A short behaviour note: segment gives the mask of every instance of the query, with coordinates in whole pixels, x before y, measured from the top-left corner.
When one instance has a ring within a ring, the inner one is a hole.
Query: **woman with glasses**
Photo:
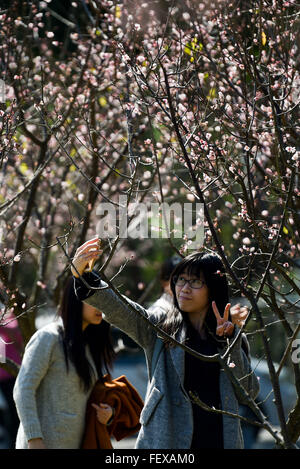
[[[243,448],[243,443],[239,419],[232,416],[238,413],[238,402],[231,381],[217,361],[204,361],[195,357],[170,341],[161,339],[153,328],[144,320],[143,316],[173,337],[179,342],[204,355],[211,356],[225,351],[226,347],[235,337],[239,329],[231,323],[227,280],[222,262],[218,255],[211,253],[193,253],[177,264],[170,279],[173,302],[168,311],[156,309],[151,312],[126,297],[120,298],[100,277],[95,271],[87,272],[88,267],[100,256],[99,239],[95,238],[83,244],[76,252],[72,265],[72,272],[75,278],[75,292],[80,299],[96,307],[101,305],[106,320],[125,332],[144,349],[148,368],[149,381],[145,403],[140,419],[141,427],[135,448],[158,449]],[[258,381],[251,369],[248,359],[241,346],[240,336],[230,354],[231,366],[232,371],[251,397],[255,398],[259,390]],[[227,412],[222,413],[204,409],[192,402],[189,391],[194,392],[207,407]]]

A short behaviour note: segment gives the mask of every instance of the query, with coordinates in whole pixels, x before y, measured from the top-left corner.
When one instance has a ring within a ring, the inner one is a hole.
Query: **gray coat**
[[[124,304],[117,294],[108,288],[102,288],[84,301],[96,307],[104,313],[106,320],[126,333],[143,348],[145,352],[149,379],[145,403],[140,418],[141,428],[137,439],[136,448],[143,449],[189,449],[191,445],[193,432],[193,416],[191,402],[184,388],[184,375],[185,351],[180,347],[175,347],[168,349],[163,348],[156,361],[156,365],[152,376],[152,363],[156,343],[161,340],[154,329],[144,320],[142,316],[149,318],[153,323],[157,323],[165,313],[163,309],[148,310],[124,297],[139,313]],[[259,390],[258,381],[251,369],[248,359],[241,348],[240,338],[231,355],[231,360],[236,365],[233,369],[234,373],[241,382],[252,397],[256,397]],[[224,449],[231,449],[243,448],[243,441],[240,424],[240,419],[229,416],[223,414]],[[220,392],[223,410],[237,414],[239,405],[231,383],[225,372],[221,369],[220,376]],[[184,342],[186,335],[186,329],[183,323],[175,338],[180,342]],[[107,287],[106,283],[101,280],[101,287]]]
[[[85,424],[86,406],[92,388],[96,381],[97,372],[88,348],[86,350],[87,356],[94,371],[94,377],[89,392],[85,392],[82,388],[79,376],[72,362],[69,363],[69,372],[67,372],[63,348],[58,329],[62,322],[52,322],[37,331],[31,338],[26,347],[20,370],[14,388],[14,398],[20,422],[16,443],[16,449],[28,449],[28,440],[36,438],[43,438],[45,444],[48,449],[80,449]]]

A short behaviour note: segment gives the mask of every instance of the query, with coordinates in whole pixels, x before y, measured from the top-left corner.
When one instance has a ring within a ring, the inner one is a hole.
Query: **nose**
[[[181,291],[188,291],[192,288],[191,287],[188,281],[185,281],[184,285],[182,287]]]

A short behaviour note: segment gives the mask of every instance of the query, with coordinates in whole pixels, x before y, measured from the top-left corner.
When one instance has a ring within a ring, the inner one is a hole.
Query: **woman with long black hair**
[[[60,308],[60,320],[56,320],[40,329],[32,336],[26,347],[21,366],[14,389],[14,397],[20,421],[20,425],[16,442],[16,448],[43,449],[76,449],[80,448],[85,422],[86,405],[94,385],[98,380],[102,381],[104,374],[109,372],[115,355],[110,336],[110,325],[102,319],[102,313],[96,308],[78,300],[74,291],[74,281],[72,277],[67,283],[64,291]],[[109,423],[114,410],[104,403],[98,406],[97,413],[103,424]]]
[[[203,354],[210,356],[220,352],[237,336],[238,328],[231,321],[228,288],[224,266],[219,256],[214,253],[198,252],[191,254],[178,263],[171,275],[170,281],[174,304],[168,310],[156,308],[151,311],[123,296],[124,302],[100,277],[95,271],[88,272],[88,266],[96,260],[101,253],[99,239],[95,238],[88,241],[78,248],[72,263],[72,272],[75,278],[76,295],[83,301],[96,307],[100,304],[106,320],[126,333],[145,350],[149,379],[145,405],[140,417],[141,428],[135,448],[159,449],[242,448],[243,442],[239,418],[232,416],[238,413],[238,401],[232,384],[228,376],[217,362],[199,360],[171,342],[162,340],[151,325],[146,323],[142,315],[178,341]],[[232,371],[248,393],[255,399],[259,389],[258,381],[251,369],[248,359],[241,346],[241,336],[236,342],[230,354]],[[189,391],[193,391],[211,409],[226,411],[222,413],[205,410],[191,402]],[[87,288],[85,282],[93,288]]]

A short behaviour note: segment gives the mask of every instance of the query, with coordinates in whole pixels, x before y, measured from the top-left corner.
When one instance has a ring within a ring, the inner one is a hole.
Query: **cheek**
[[[89,316],[87,312],[85,311],[83,311],[82,316],[82,320],[86,322],[89,322]]]
[[[85,308],[87,309],[84,309],[83,314],[83,320],[87,321],[85,322],[90,322],[93,318],[94,314],[93,309],[89,308]]]
[[[209,303],[209,295],[207,287],[206,289],[201,289],[198,294],[197,297],[198,302],[205,305]]]

